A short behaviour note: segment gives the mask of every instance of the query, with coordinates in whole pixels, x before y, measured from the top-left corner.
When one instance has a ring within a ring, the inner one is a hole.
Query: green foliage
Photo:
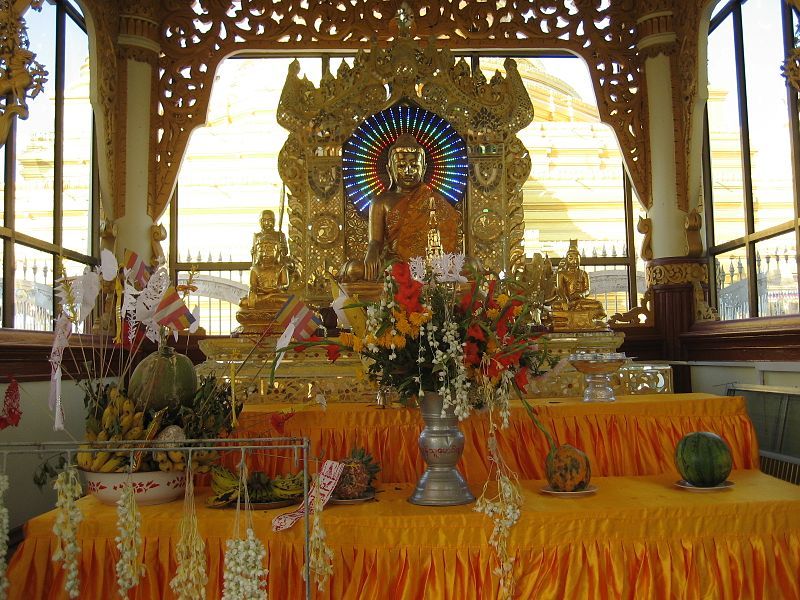
[[[34,484],[38,487],[40,491],[57,477],[60,472],[63,471],[67,463],[66,455],[62,454],[55,454],[42,460],[38,467],[34,470],[33,479]]]

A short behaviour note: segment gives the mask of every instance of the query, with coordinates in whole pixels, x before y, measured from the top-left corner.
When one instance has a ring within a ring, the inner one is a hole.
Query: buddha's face
[[[275,221],[275,217],[273,211],[263,211],[261,217],[260,222],[262,231],[274,230]]]
[[[567,252],[566,259],[566,266],[570,269],[575,269],[579,268],[580,264],[580,254],[577,252]]]
[[[392,178],[401,189],[408,189],[413,188],[420,184],[424,174],[425,166],[424,153],[419,151],[410,151],[398,150],[391,155],[389,162],[389,168]]]

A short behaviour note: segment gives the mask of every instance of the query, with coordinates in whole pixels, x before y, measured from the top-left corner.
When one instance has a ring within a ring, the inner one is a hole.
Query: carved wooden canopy
[[[88,10],[93,39],[103,59],[92,66],[101,80],[94,87],[101,126],[106,123],[106,157],[109,165],[121,163],[118,131],[124,128],[119,109],[125,86],[125,69],[116,69],[117,57],[149,62],[155,66],[153,114],[150,214],[156,219],[163,211],[174,188],[180,163],[191,131],[205,121],[214,74],[221,61],[234,53],[258,51],[304,52],[354,51],[394,39],[397,34],[396,16],[403,3],[399,0],[238,0],[162,0],[81,0]],[[673,75],[673,100],[676,139],[675,156],[678,178],[678,206],[687,211],[686,185],[693,127],[692,114],[697,92],[699,22],[716,0],[507,0],[492,2],[473,0],[429,0],[423,3],[409,2],[417,37],[454,50],[465,49],[525,52],[535,49],[562,49],[583,57],[589,65],[601,119],[615,130],[629,173],[642,205],[651,206],[651,191],[646,80],[643,75],[645,58],[661,53],[670,56]],[[119,175],[107,191],[117,199],[118,209],[124,212],[124,190]],[[148,56],[149,43],[139,46],[128,43],[137,36],[151,41],[157,50]]]

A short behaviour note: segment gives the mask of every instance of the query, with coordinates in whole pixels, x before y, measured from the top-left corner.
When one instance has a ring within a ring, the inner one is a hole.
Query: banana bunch
[[[248,477],[247,484],[249,498],[252,503],[262,503],[296,499],[303,496],[303,473],[280,475],[274,478],[268,477],[265,473],[255,472]],[[210,506],[221,507],[237,500],[239,496],[239,480],[237,476],[226,468],[218,466],[211,466],[211,484],[213,495],[207,501]]]
[[[293,499],[303,495],[303,472],[301,471],[294,475],[290,474],[281,475],[272,479],[270,483],[271,500]]]
[[[116,388],[111,388],[108,394],[108,401],[99,420],[93,420],[86,432],[86,438],[88,442],[101,441],[112,441],[121,443],[106,446],[103,451],[92,453],[90,444],[82,444],[76,458],[79,466],[85,470],[96,472],[124,472],[128,467],[128,458],[130,454],[130,449],[119,450],[115,448],[123,448],[125,440],[138,440],[144,438],[144,412],[135,412],[135,407],[133,401],[126,397]]]
[[[159,469],[166,472],[179,471],[184,471],[186,468],[188,453],[181,451],[155,451],[152,456],[158,464]],[[211,471],[213,462],[219,459],[219,452],[215,450],[198,450],[192,452],[191,466],[193,473],[207,473]]]
[[[222,466],[215,465],[211,467],[211,484],[213,495],[206,500],[208,505],[214,507],[222,507],[238,499],[239,493],[239,480],[238,476]]]

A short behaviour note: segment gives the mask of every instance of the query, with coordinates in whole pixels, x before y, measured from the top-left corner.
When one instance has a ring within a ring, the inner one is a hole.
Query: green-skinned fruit
[[[723,483],[729,475],[732,469],[732,458],[730,450],[726,442],[719,435],[709,432],[693,432],[682,438],[676,446],[675,457],[676,466],[684,480],[694,486],[701,487],[712,487]]]
[[[176,352],[170,347],[164,346],[145,358],[136,368],[131,376],[128,393],[136,404],[137,410],[150,410],[155,411],[165,408],[174,408],[182,404],[191,405],[197,386],[197,378],[194,366],[189,358]]]

